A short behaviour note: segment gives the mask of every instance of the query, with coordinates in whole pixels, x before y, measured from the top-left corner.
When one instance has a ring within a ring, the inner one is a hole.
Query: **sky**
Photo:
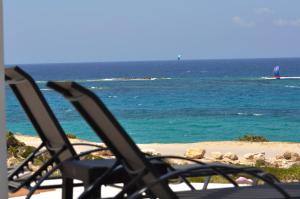
[[[300,57],[300,0],[294,0],[228,0],[224,1],[208,0],[153,0],[149,1],[141,0],[51,0],[4,0],[4,22],[5,64],[61,63],[70,62],[136,61],[153,60],[175,60],[178,54],[182,54],[182,59],[216,59],[251,58]]]

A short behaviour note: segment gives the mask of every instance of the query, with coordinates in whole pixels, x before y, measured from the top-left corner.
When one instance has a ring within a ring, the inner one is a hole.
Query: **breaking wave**
[[[240,112],[238,113],[237,114],[237,115],[246,116],[263,116],[263,114],[259,113],[250,113],[244,112]]]
[[[102,90],[106,88],[102,87],[91,86],[90,88],[89,86],[89,89],[94,90]]]
[[[300,86],[289,85],[285,85],[286,88],[295,88],[299,89],[300,87]]]
[[[282,76],[284,77],[280,77],[280,79],[300,79],[300,77],[297,76],[293,77],[286,77]],[[274,80],[277,78],[271,77],[261,77],[261,79],[270,80]]]
[[[43,91],[52,91],[52,89],[45,88],[43,88],[39,90]]]
[[[77,80],[77,82],[93,82],[110,81],[145,81],[162,80],[168,80],[172,78],[165,78],[149,77],[141,77],[135,78],[127,77],[129,78],[125,77],[120,77],[122,78],[107,78],[99,79],[83,80]]]
[[[169,80],[173,78],[165,77],[133,77],[119,77],[117,78],[104,78],[98,79],[76,80],[73,81],[77,82],[83,82],[81,83],[88,82],[95,82],[112,81],[146,81],[163,80]],[[36,81],[37,84],[45,84],[48,82],[46,81],[40,80],[42,81]],[[70,81],[68,80],[58,80],[61,81]]]

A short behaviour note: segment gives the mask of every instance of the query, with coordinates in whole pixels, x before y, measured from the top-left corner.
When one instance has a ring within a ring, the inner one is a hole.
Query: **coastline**
[[[205,142],[185,143],[165,143],[137,144],[144,151],[149,152],[158,153],[162,155],[169,155],[184,156],[186,151],[191,148],[204,149],[206,154],[205,157],[210,157],[211,153],[219,152],[224,154],[229,152],[235,154],[239,157],[243,157],[245,154],[252,153],[265,153],[265,158],[274,158],[278,155],[280,155],[287,151],[298,153],[300,154],[300,143],[292,142],[256,142],[234,141],[203,141]],[[16,138],[28,145],[37,147],[41,142],[38,137],[26,135],[14,134]],[[93,142],[79,139],[75,138],[76,139],[68,139],[73,143],[78,143],[82,142],[87,143],[98,144],[103,145],[103,143],[97,142]],[[80,152],[90,149],[90,147],[84,146],[77,146],[76,149],[79,153]]]

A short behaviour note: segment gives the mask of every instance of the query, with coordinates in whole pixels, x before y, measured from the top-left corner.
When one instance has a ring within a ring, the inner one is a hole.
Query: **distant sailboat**
[[[279,66],[275,66],[273,70],[274,78],[276,79],[280,79],[280,72],[279,74],[280,67]]]
[[[287,79],[291,79],[296,80],[296,79],[300,80],[300,76],[281,76],[280,73],[280,68],[278,65],[274,67],[273,72],[273,77],[262,77],[262,79],[270,80],[279,79],[283,80]]]

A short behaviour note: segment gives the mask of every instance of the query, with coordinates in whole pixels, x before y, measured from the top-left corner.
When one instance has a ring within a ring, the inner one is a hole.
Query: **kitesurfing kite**
[[[182,56],[180,53],[177,57],[177,60],[180,61]]]

